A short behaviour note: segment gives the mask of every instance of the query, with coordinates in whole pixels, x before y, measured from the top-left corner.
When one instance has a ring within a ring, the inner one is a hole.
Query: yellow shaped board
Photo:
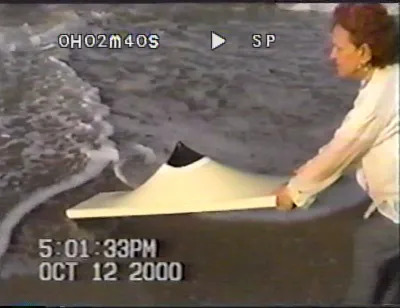
[[[178,143],[177,147],[167,163],[163,164],[145,183],[133,191],[101,193],[71,208],[66,211],[67,217],[75,219],[84,218],[114,217],[168,214],[212,212],[255,209],[260,208],[270,208],[276,206],[276,197],[270,193],[289,179],[285,177],[264,175],[248,172],[224,165],[200,154],[186,147],[183,143]]]

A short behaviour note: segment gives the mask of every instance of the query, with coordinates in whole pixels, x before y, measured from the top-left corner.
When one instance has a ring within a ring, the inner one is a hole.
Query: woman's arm
[[[300,207],[308,207],[315,199],[316,194],[323,190],[335,182],[346,170],[352,163],[359,162],[362,157],[371,147],[384,126],[383,120],[378,117],[371,106],[365,104],[369,102],[364,102],[363,106],[354,107],[346,117],[341,126],[336,132],[334,136],[330,142],[322,148],[316,156],[298,169],[296,175],[292,177],[287,186],[287,192],[295,204]]]

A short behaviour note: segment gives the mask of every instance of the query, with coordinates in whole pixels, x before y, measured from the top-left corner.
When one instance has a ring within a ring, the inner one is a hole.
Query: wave
[[[79,186],[98,176],[110,162],[118,161],[119,155],[115,145],[109,138],[113,133],[113,127],[105,119],[109,114],[109,108],[101,102],[98,88],[92,86],[80,78],[73,69],[60,59],[67,55],[58,51],[48,52],[55,44],[58,34],[64,32],[74,32],[87,23],[72,11],[60,12],[53,16],[46,9],[37,21],[23,24],[9,25],[0,24],[0,55],[2,72],[0,90],[0,126],[1,130],[0,143],[0,192],[2,196],[0,210],[0,261],[8,249],[13,230],[25,216],[44,202],[63,192]],[[13,152],[10,148],[19,144],[19,149]],[[63,165],[64,159],[74,165]],[[18,161],[10,162],[14,157],[18,157]],[[12,10],[18,6],[10,6]]]
[[[90,161],[82,172],[60,182],[48,187],[39,189],[28,197],[28,198],[13,206],[13,209],[9,212],[7,214],[0,223],[0,259],[6,251],[14,228],[25,215],[42,203],[60,193],[79,186],[98,176],[110,162],[118,159],[118,155],[111,140],[108,144],[104,144],[99,150],[93,150],[87,151]]]

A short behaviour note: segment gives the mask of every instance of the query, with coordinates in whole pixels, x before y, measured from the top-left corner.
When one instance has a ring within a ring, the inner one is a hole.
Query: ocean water
[[[31,265],[38,237],[78,237],[93,236],[66,219],[54,221],[53,217],[62,215],[65,208],[52,208],[30,221],[30,213],[50,198],[96,178],[110,164],[114,166],[116,177],[136,188],[167,158],[177,141],[183,141],[194,149],[225,163],[259,172],[286,174],[314,153],[330,136],[350,107],[357,88],[356,84],[346,83],[336,79],[327,60],[329,19],[327,7],[292,7],[288,4],[280,7],[263,4],[224,4],[60,5],[23,5],[1,4],[0,9],[0,249],[1,278],[16,273],[30,273],[35,267]],[[67,49],[58,46],[58,36],[64,33],[81,33],[110,34],[114,33],[157,34],[161,37],[158,49],[139,48],[105,49],[99,48]],[[251,48],[252,33],[274,33],[277,41],[270,48]],[[228,39],[226,45],[214,51],[210,50],[210,31],[216,31]],[[18,247],[18,241],[25,243],[23,249],[12,249]]]

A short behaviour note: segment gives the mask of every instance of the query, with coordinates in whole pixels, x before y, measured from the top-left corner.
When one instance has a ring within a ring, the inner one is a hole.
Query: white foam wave
[[[93,143],[83,144],[76,144],[82,153],[88,157],[88,161],[83,170],[69,176],[58,182],[50,186],[40,188],[32,193],[26,198],[20,202],[12,206],[10,211],[0,220],[0,260],[6,252],[9,245],[11,236],[14,229],[25,215],[44,202],[58,194],[67,190],[77,187],[98,176],[102,171],[110,162],[118,160],[119,156],[114,143],[108,139],[113,133],[113,129],[112,125],[105,121],[104,117],[108,116],[109,112],[109,108],[101,103],[98,89],[93,87],[79,78],[74,70],[62,61],[50,55],[47,60],[57,65],[68,77],[74,77],[75,83],[81,86],[82,93],[82,103],[84,102],[90,110],[94,116],[94,120],[89,124],[95,126],[96,134],[95,144],[99,148],[93,149]],[[41,142],[41,135],[35,131],[30,134],[26,134],[30,137],[37,143]],[[28,155],[34,158],[35,147],[28,150],[24,150],[23,154]],[[85,123],[79,121],[77,126],[83,128]],[[42,150],[35,152],[43,154]],[[52,116],[56,117],[57,113]]]
[[[90,151],[87,153],[91,159],[85,168],[81,173],[76,174],[61,182],[45,188],[38,190],[30,195],[30,197],[15,205],[11,211],[7,213],[0,223],[0,260],[7,250],[10,240],[12,232],[16,225],[20,222],[23,217],[39,205],[56,195],[67,190],[77,187],[98,176],[111,161],[117,160],[118,154],[113,144],[110,140],[108,143],[102,145],[100,149]]]
[[[135,144],[133,147],[133,149],[137,151],[143,155],[144,157],[144,162],[147,164],[155,163],[157,158],[153,150],[153,149],[150,148],[140,144]]]
[[[122,182],[128,186],[134,188],[138,185],[136,181],[132,181],[127,174],[126,169],[135,173],[137,178],[141,176],[138,175],[143,166],[148,165],[157,164],[157,157],[154,151],[149,147],[136,143],[132,143],[126,142],[126,149],[120,150],[118,160],[114,162],[113,168],[115,176]]]

